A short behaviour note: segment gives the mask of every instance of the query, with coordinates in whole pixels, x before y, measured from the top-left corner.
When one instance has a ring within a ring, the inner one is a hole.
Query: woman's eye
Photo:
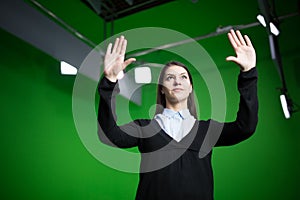
[[[184,75],[183,74],[182,79],[187,79],[187,77],[188,76]]]
[[[169,76],[165,79],[168,81],[174,78],[171,76]]]

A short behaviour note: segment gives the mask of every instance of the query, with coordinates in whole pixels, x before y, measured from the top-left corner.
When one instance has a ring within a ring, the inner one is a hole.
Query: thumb
[[[124,69],[130,64],[133,62],[137,61],[136,60],[135,58],[130,58],[124,61],[124,63],[123,69]]]
[[[232,61],[236,63],[238,63],[238,61],[236,57],[232,56],[228,56],[226,59],[226,61]]]

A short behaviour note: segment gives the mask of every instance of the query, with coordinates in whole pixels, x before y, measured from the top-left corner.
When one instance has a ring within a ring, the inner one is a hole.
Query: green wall
[[[85,148],[79,138],[74,124],[72,112],[72,91],[75,77],[59,75],[59,62],[1,29],[0,35],[1,103],[1,138],[0,142],[1,168],[1,199],[133,199],[138,181],[138,175],[114,170],[95,159]],[[264,29],[260,26],[242,30],[250,36],[257,51],[257,66],[259,74],[259,123],[255,135],[245,142],[232,147],[215,148],[213,159],[215,186],[215,200],[232,199],[297,199],[300,175],[299,169],[300,113],[295,113],[290,120],[284,119],[279,100],[279,91],[275,89],[282,86],[276,69],[270,58],[268,39]],[[232,1],[218,2],[221,9],[216,7],[216,1],[201,1],[197,4],[193,4],[189,1],[177,1],[167,4],[120,19],[115,22],[115,33],[138,27],[151,26],[170,28],[194,37],[212,32],[218,25],[243,24],[254,22],[258,11],[256,2]],[[300,72],[299,67],[300,63],[299,16],[285,19],[281,25],[282,32],[279,38],[287,84],[290,95],[295,102],[300,104]],[[227,107],[226,120],[233,120],[238,106],[238,94],[236,88],[238,69],[234,64],[225,62],[225,57],[233,53],[225,35],[216,36],[199,42],[213,58],[219,69],[225,85],[227,97]],[[58,6],[58,1],[39,1],[94,42],[100,42],[103,35],[101,31],[102,21],[81,3],[68,1]],[[144,91],[153,91],[153,85],[143,87],[142,106],[130,104],[132,117],[145,117],[148,113],[148,109],[153,103],[153,94]],[[210,112],[208,96],[206,92],[196,92],[202,102],[200,118],[209,118]],[[295,10],[295,0],[286,5],[283,1],[277,1],[278,14],[282,15]],[[164,62],[168,56],[162,52],[142,57],[148,61]],[[118,106],[127,105],[123,98],[118,98]],[[122,118],[122,110],[119,108],[120,121],[125,122],[127,118]],[[66,13],[63,8],[69,8]],[[71,17],[76,13],[76,17]]]

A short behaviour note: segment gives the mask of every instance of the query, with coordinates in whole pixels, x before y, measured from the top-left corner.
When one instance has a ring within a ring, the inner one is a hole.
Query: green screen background
[[[73,119],[72,110],[72,92],[75,76],[62,76],[59,72],[60,63],[56,60],[30,45],[2,30],[0,36],[1,130],[0,150],[1,160],[1,199],[134,199],[138,179],[138,175],[118,171],[107,166],[95,159],[84,147],[78,136]],[[259,74],[258,90],[259,100],[259,122],[255,135],[248,140],[232,147],[214,148],[213,161],[216,200],[265,199],[297,199],[299,187],[300,139],[300,114],[296,113],[288,120],[284,119],[279,99],[279,88],[281,84],[277,71],[270,57],[268,38],[264,28],[258,26],[241,31],[250,36],[257,52],[257,67]],[[115,33],[139,27],[155,26],[172,29],[194,37],[214,31],[217,26],[244,24],[256,21],[255,17],[258,12],[257,2],[247,2],[234,0],[219,2],[206,0],[193,4],[189,1],[176,1],[114,21]],[[299,30],[300,20],[297,16],[284,20],[280,26],[282,31],[279,38],[281,54],[289,93],[295,103],[300,103],[300,49]],[[227,98],[227,106],[226,121],[233,120],[237,111],[239,95],[236,88],[237,77],[239,70],[234,64],[225,62],[226,56],[231,55],[233,51],[225,35],[199,41],[216,63],[224,81]],[[103,38],[103,21],[79,1],[52,1],[40,0],[46,7],[95,43],[101,42]],[[131,117],[140,118],[148,115],[148,105],[153,105],[154,86],[143,87],[142,106],[130,104]],[[201,106],[200,117],[206,120],[210,115],[209,97],[203,86],[195,86],[204,93],[197,93]],[[278,4],[277,8],[279,16],[296,10],[296,1],[290,1],[288,5],[281,1],[274,1]],[[165,62],[166,58],[162,52],[145,56],[146,61]],[[119,96],[117,106],[127,105],[126,100]],[[128,119],[122,118],[122,109],[118,109],[121,123]]]

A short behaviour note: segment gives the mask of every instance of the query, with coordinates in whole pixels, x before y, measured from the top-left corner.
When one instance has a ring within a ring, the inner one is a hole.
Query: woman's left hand
[[[234,30],[230,30],[229,34],[228,32],[228,37],[231,44],[235,51],[236,55],[237,56],[229,56],[225,59],[228,61],[232,61],[238,64],[243,72],[248,71],[256,66],[256,55],[255,50],[248,36],[246,35],[243,37],[239,30],[235,31]]]

